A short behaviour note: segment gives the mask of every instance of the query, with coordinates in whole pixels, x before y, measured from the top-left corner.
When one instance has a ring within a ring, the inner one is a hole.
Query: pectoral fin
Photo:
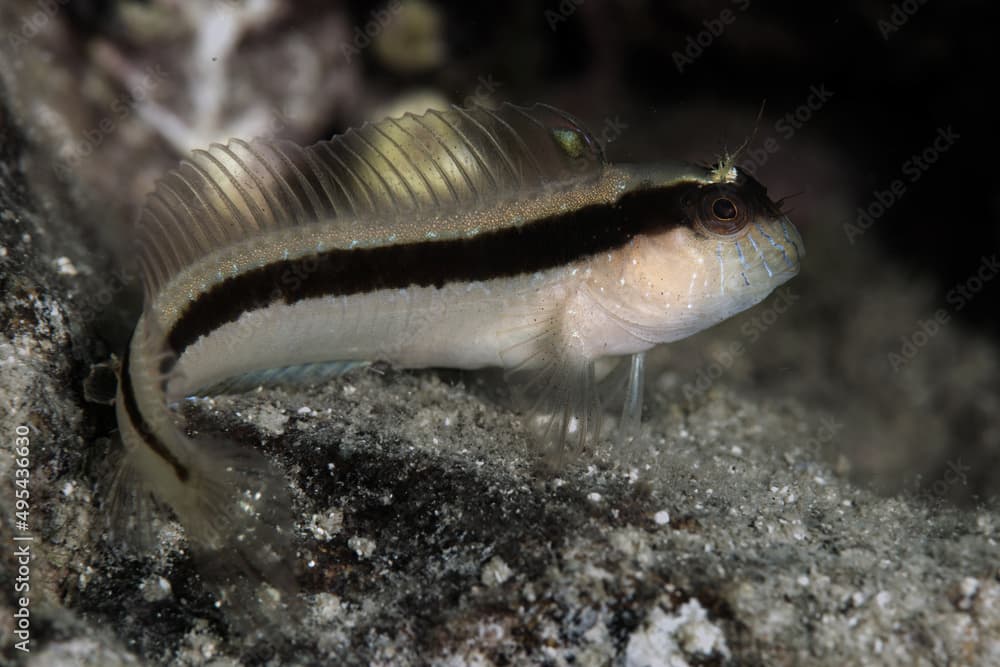
[[[506,370],[505,378],[510,386],[515,402],[535,440],[553,463],[557,465],[565,462],[566,458],[594,447],[599,439],[602,420],[602,408],[595,378],[594,361],[578,352],[573,346],[565,342],[556,317],[538,318],[527,337],[501,353]]]

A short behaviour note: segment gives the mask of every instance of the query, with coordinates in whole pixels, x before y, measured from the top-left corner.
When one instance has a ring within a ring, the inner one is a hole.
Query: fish
[[[173,510],[194,545],[205,552],[230,554],[234,569],[291,588],[287,556],[292,538],[286,485],[259,452],[226,439],[186,434],[177,406],[185,397],[298,377],[324,378],[378,360],[400,368],[502,369],[525,416],[524,422],[542,451],[578,456],[599,442],[604,411],[600,362],[619,359],[626,373],[621,429],[634,428],[641,417],[645,355],[653,347],[690,336],[751,307],[798,273],[805,250],[800,234],[763,186],[728,156],[712,167],[678,162],[611,163],[599,141],[574,117],[548,104],[456,107],[380,120],[306,147],[275,139],[233,140],[198,150],[159,180],[136,224],[136,256],[143,278],[145,304],[120,365],[116,410],[124,450],[115,488],[130,487]]]

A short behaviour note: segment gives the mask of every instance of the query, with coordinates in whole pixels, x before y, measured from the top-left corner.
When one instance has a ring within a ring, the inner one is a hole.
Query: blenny
[[[286,505],[282,481],[250,447],[187,435],[174,408],[178,400],[240,377],[257,382],[381,359],[398,367],[505,368],[517,394],[531,399],[526,422],[555,451],[580,450],[595,442],[603,413],[594,362],[613,356],[629,360],[623,422],[635,423],[641,409],[644,353],[652,347],[694,334],[756,304],[798,272],[804,247],[800,235],[759,183],[728,160],[713,168],[673,163],[609,164],[601,145],[571,116],[547,105],[507,106],[493,110],[475,106],[382,120],[306,148],[278,140],[233,141],[198,151],[159,181],[137,222],[137,257],[144,278],[145,306],[122,362],[116,409],[125,452],[120,477],[172,508],[195,544],[213,551],[231,549],[243,568],[279,580],[288,528],[279,516]]]

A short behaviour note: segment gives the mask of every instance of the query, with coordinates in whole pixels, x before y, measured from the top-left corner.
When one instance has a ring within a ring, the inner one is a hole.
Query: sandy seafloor
[[[113,409],[83,390],[94,365],[108,360],[138,311],[137,286],[107,237],[120,236],[123,214],[88,195],[108,174],[59,177],[50,168],[52,127],[30,112],[23,81],[8,73],[0,100],[0,432],[0,665],[345,665],[1000,665],[1000,510],[995,498],[1000,388],[997,343],[956,317],[938,328],[898,371],[887,360],[947,303],[932,279],[903,268],[870,237],[849,245],[837,221],[852,216],[835,149],[804,136],[795,150],[808,154],[812,189],[796,214],[809,249],[802,275],[762,305],[712,330],[658,351],[651,359],[641,448],[630,461],[608,447],[551,471],[540,465],[515,414],[496,400],[488,377],[454,372],[359,370],[323,386],[268,390],[192,402],[185,408],[192,429],[225,431],[272,458],[290,484],[302,587],[300,615],[273,614],[248,633],[214,598],[187,551],[182,529],[165,514],[156,523],[157,546],[143,553],[108,537],[99,492],[115,447]],[[14,649],[17,565],[14,535],[30,534],[30,654]],[[19,424],[30,429],[30,526],[27,532],[15,528],[13,437]],[[652,134],[675,132],[684,115],[651,129]],[[795,179],[778,173],[779,191]]]

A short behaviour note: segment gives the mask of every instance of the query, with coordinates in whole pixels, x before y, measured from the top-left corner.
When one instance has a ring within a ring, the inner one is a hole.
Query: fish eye
[[[715,235],[728,236],[736,234],[744,229],[752,217],[752,211],[747,201],[732,186],[711,186],[701,191],[697,208],[693,212],[701,228]]]
[[[725,221],[733,220],[737,217],[738,211],[736,206],[730,198],[720,197],[713,202],[711,209],[713,214],[718,220]]]

